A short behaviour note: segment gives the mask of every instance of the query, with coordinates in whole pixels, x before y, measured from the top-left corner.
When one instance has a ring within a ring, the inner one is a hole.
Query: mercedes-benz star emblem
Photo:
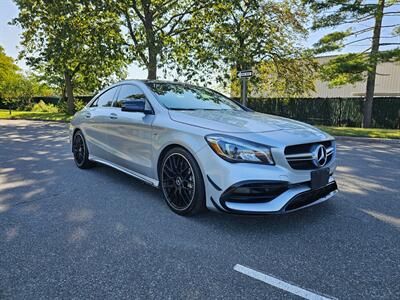
[[[325,146],[320,144],[315,146],[312,151],[313,162],[316,167],[324,167],[327,162],[327,151],[325,147]]]

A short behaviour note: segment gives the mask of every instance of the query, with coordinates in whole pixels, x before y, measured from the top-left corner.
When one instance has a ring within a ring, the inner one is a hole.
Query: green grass
[[[9,114],[9,110],[1,109],[0,110],[0,119],[29,119],[38,120],[59,121],[68,121],[73,117],[63,113],[55,113],[41,112],[19,111],[12,111],[11,115]]]
[[[396,139],[400,139],[400,129],[391,129],[369,128],[365,128],[343,127],[337,127],[321,126],[317,126],[322,130],[332,135],[337,136],[343,136],[364,137],[377,138]]]
[[[322,130],[326,132],[335,136],[347,136],[360,137],[381,138],[400,139],[400,130],[392,129],[366,128],[340,127],[318,126]],[[55,121],[68,121],[73,117],[63,113],[30,112],[28,111],[12,111],[12,114],[10,115],[8,110],[0,109],[0,119],[27,119]]]

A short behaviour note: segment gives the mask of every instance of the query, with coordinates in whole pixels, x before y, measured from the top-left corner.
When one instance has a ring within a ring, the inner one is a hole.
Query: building
[[[400,96],[400,62],[385,62],[387,63],[382,63],[377,66],[377,74],[376,79],[374,96],[379,97]],[[350,84],[338,87],[330,88],[328,87],[328,83],[320,80],[317,80],[315,84],[315,92],[311,92],[310,96],[314,98],[321,97],[321,98],[348,97],[365,97],[366,87],[366,81],[360,82],[353,85]],[[318,63],[323,64],[334,58],[336,56],[324,56],[322,57],[317,57],[316,59]]]
[[[378,64],[374,95],[376,97],[400,97],[400,62],[387,62]],[[330,88],[327,82],[317,79],[315,82],[315,91],[309,91],[306,97],[313,98],[338,98],[361,97],[365,97],[366,89],[366,80],[358,82],[353,85],[351,84]],[[257,98],[262,98],[275,97],[272,91],[268,92],[264,91],[259,92],[255,91],[250,91],[250,97]],[[323,64],[336,57],[337,56],[323,56],[314,58],[319,64]],[[231,89],[231,96],[238,98],[240,97],[239,89]],[[290,97],[294,95],[286,95]]]

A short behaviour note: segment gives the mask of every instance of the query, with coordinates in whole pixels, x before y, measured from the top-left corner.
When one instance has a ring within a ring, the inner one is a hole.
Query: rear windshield
[[[220,94],[209,89],[185,84],[172,83],[146,82],[147,86],[154,92],[159,102],[167,108],[173,110],[243,110],[240,106],[230,99]]]

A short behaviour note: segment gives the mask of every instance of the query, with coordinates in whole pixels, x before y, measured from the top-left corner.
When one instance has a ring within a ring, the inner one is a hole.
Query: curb
[[[25,118],[0,118],[0,122],[2,120],[11,120],[15,121],[22,120],[34,121],[45,122],[51,122],[62,123],[66,123],[66,124],[70,123],[70,121],[60,120],[51,120],[41,119]]]
[[[395,139],[375,138],[363,137],[343,136],[334,136],[337,141],[351,141],[355,142],[374,143],[394,144],[400,144],[400,139]]]

